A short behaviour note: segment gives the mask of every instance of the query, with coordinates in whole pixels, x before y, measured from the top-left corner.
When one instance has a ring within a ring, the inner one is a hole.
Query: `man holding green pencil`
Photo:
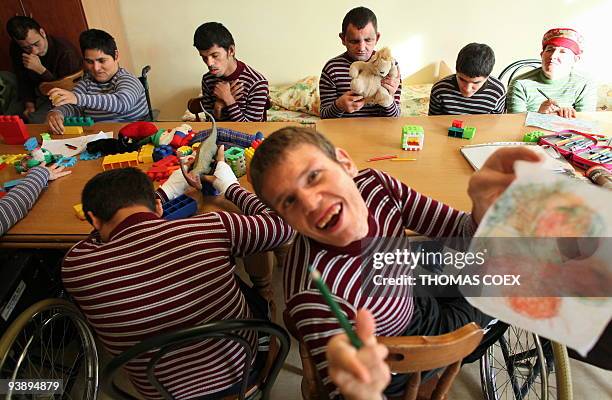
[[[366,279],[362,275],[362,239],[402,238],[406,229],[434,238],[446,237],[471,238],[486,210],[514,179],[512,164],[516,160],[538,161],[538,156],[529,150],[521,148],[502,149],[471,180],[469,190],[473,203],[472,213],[461,212],[415,191],[383,172],[371,169],[360,171],[345,150],[334,147],[323,135],[306,128],[288,127],[275,132],[260,145],[250,165],[251,182],[257,195],[298,232],[284,265],[285,302],[290,316],[313,358],[330,398],[341,397],[340,391],[330,378],[325,357],[328,341],[343,330],[351,332],[336,315],[341,312],[354,322],[359,308],[369,309],[376,324],[376,334],[384,336],[436,335],[452,331],[472,321],[485,328],[493,318],[472,307],[462,296],[439,299],[429,296],[414,296],[409,285],[393,287],[393,295],[375,295],[366,288]],[[393,379],[387,393],[391,394],[404,388],[405,380]],[[478,349],[481,354],[497,337],[491,334]],[[368,351],[371,340],[360,340]],[[354,337],[351,343],[360,343]],[[475,353],[472,361],[480,357]]]
[[[535,111],[547,114],[555,114],[567,118],[574,118],[577,112],[596,111],[596,87],[592,81],[574,69],[575,64],[580,60],[583,44],[583,38],[576,30],[565,28],[556,28],[548,31],[543,35],[541,56],[542,66],[517,77],[509,85],[507,100],[507,109],[509,113],[520,113],[530,111]]]

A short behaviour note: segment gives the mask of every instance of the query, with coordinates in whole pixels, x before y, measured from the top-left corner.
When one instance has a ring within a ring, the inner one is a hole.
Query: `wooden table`
[[[87,181],[102,170],[102,159],[88,161],[78,161],[75,167],[71,168],[73,174],[50,183],[48,187],[41,195],[32,209],[24,219],[19,222],[0,239],[0,247],[10,247],[67,248],[86,237],[93,229],[87,222],[78,220],[73,211],[73,205],[81,203],[80,197],[82,189]],[[264,123],[219,123],[218,126],[232,129],[254,135],[258,130],[267,135],[282,127],[296,124],[276,122],[266,122]],[[85,127],[85,134],[113,131],[116,135],[119,129],[126,124],[114,123],[100,123],[90,127]],[[0,154],[12,154],[25,153],[23,146],[0,144]],[[12,167],[7,167],[0,171],[0,183],[20,177]],[[200,209],[202,211],[231,207],[227,206],[228,201],[215,199]],[[46,125],[27,125],[30,135],[37,136],[47,130]],[[182,122],[155,122],[159,128],[173,128],[179,126]],[[197,131],[210,128],[211,123],[200,122],[189,124]],[[66,138],[70,136],[53,136],[53,138]]]
[[[316,129],[327,137],[337,146],[346,149],[360,169],[371,167],[382,170],[399,179],[418,191],[455,208],[466,211],[471,210],[471,202],[467,194],[467,185],[473,170],[458,150],[464,145],[502,141],[522,141],[524,133],[542,129],[524,126],[525,114],[493,115],[417,117],[387,118],[365,118],[324,120],[317,122]],[[425,132],[424,148],[420,151],[403,151],[400,146],[402,125],[422,125]],[[463,120],[465,125],[476,127],[475,137],[471,140],[448,137],[447,133],[453,119]],[[600,133],[612,135],[612,112],[598,112],[596,113],[580,113],[578,118],[599,121]],[[366,162],[369,158],[389,154],[418,159],[417,161],[393,162],[388,160],[372,162]]]

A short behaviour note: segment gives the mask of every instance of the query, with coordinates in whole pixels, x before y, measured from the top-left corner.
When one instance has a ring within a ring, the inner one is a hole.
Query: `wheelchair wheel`
[[[27,379],[62,379],[62,395],[24,395],[8,392],[6,399],[28,398],[45,399],[49,398],[76,399],[96,399],[98,384],[98,359],[94,338],[79,310],[70,302],[60,299],[46,299],[34,304],[21,314],[9,327],[0,340],[0,378],[16,380]]]
[[[532,333],[516,327],[510,326],[506,332],[497,343],[490,347],[480,361],[480,368],[482,388],[485,400],[516,400],[531,399],[572,400],[572,393],[569,360],[565,346],[543,339]]]

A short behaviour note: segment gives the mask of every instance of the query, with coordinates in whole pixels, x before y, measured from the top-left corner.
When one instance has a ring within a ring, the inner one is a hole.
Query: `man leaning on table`
[[[507,108],[509,113],[519,113],[529,111],[535,111],[546,114],[555,114],[567,118],[574,118],[577,112],[596,111],[596,87],[592,81],[574,69],[575,64],[580,60],[583,49],[583,37],[576,30],[565,28],[556,28],[548,31],[543,35],[541,56],[542,66],[519,76],[510,83],[507,98]]]

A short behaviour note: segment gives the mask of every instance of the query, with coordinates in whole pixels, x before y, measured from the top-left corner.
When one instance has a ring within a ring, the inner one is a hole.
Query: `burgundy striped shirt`
[[[352,113],[346,113],[335,105],[335,101],[350,89],[351,78],[349,74],[350,67],[353,61],[346,52],[326,62],[322,71],[319,83],[320,98],[321,102],[320,110],[321,118],[374,117],[400,117],[401,82],[394,95],[394,103],[387,107],[372,104],[366,105],[361,109]],[[396,60],[395,65],[398,65]]]
[[[102,242],[97,232],[74,246],[68,253],[62,266],[62,279],[67,290],[74,298],[102,343],[111,354],[116,355],[146,338],[165,332],[218,320],[251,318],[252,314],[236,280],[234,258],[278,247],[290,238],[292,231],[278,216],[263,205],[256,196],[237,185],[231,185],[225,196],[237,205],[245,215],[225,212],[213,212],[186,219],[170,221],[161,220],[153,213],[137,213],[128,217],[114,229],[108,242]],[[155,374],[177,399],[185,399],[214,393],[229,387],[240,380],[244,354],[236,343],[216,340],[202,342],[170,353],[161,359]],[[150,355],[128,363],[126,369],[136,389],[147,399],[161,398],[147,380],[146,367]],[[257,336],[253,334],[244,334],[254,347]]]
[[[340,248],[322,244],[298,234],[287,257],[284,269],[285,301],[290,314],[307,346],[331,398],[340,397],[338,390],[328,376],[325,352],[328,340],[334,335],[342,332],[337,320],[330,311],[321,294],[311,280],[307,268],[309,264],[319,272],[336,300],[349,319],[354,321],[356,311],[361,308],[369,308],[376,320],[378,336],[395,336],[403,334],[410,324],[413,311],[412,291],[410,286],[394,286],[392,295],[380,296],[368,296],[372,292],[362,293],[360,242],[355,242],[344,248]],[[369,211],[369,238],[403,237],[406,229],[431,237],[472,236],[476,228],[470,214],[459,211],[419,193],[383,172],[371,169],[361,170],[354,180],[359,189]]]
[[[253,122],[266,121],[266,108],[268,104],[268,97],[269,93],[268,82],[264,76],[249,66],[238,60],[237,68],[230,76],[218,78],[209,72],[202,76],[202,102],[205,110],[212,114],[215,101],[214,90],[216,84],[221,81],[231,82],[237,80],[242,83],[242,91],[235,103],[223,109],[221,120],[240,122]]]

